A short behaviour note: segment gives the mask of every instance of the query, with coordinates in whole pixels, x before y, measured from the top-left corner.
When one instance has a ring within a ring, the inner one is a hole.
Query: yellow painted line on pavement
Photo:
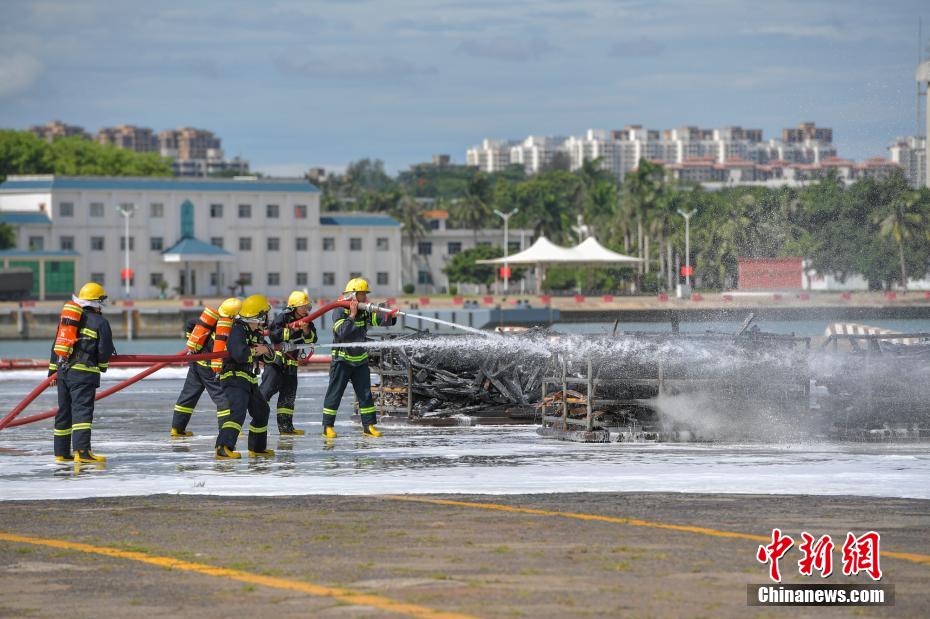
[[[131,560],[168,569],[197,573],[271,588],[294,591],[320,597],[330,597],[352,604],[369,606],[382,610],[425,619],[471,619],[469,615],[447,612],[391,599],[377,595],[362,593],[338,587],[333,587],[251,573],[244,571],[185,561],[174,558],[56,539],[32,537],[0,532],[0,541],[19,543],[50,547]]]
[[[764,542],[771,542],[771,537],[745,533],[720,530],[704,527],[663,523],[630,518],[572,512],[556,511],[512,506],[503,504],[428,498],[408,495],[382,495],[384,499],[439,505],[464,507],[515,513],[603,522],[667,530],[726,538],[741,539]],[[881,550],[881,556],[893,558],[930,566],[930,555]]]

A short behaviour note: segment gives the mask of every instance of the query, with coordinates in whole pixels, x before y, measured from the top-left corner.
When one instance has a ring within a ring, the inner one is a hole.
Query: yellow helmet
[[[218,308],[221,315],[225,317],[233,317],[238,314],[242,306],[242,300],[234,297],[225,300]]]
[[[248,297],[243,301],[239,313],[240,318],[247,320],[252,320],[261,318],[263,314],[267,314],[271,308],[267,299],[264,295],[256,294]]]
[[[366,293],[370,292],[368,282],[362,278],[352,278],[346,285],[344,293],[353,293],[362,292]]]
[[[79,299],[91,301],[101,301],[106,299],[107,297],[105,290],[100,284],[93,282],[89,282],[82,286],[77,296]]]
[[[303,291],[299,290],[294,290],[289,296],[287,300],[287,306],[292,308],[304,306],[309,306],[311,303],[309,296]]]

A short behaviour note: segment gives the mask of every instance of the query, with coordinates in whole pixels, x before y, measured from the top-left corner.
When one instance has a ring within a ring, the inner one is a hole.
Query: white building
[[[198,296],[225,296],[240,281],[247,294],[258,292],[281,298],[294,289],[305,289],[313,296],[336,297],[349,277],[366,276],[379,296],[397,294],[401,286],[400,224],[388,216],[369,214],[319,215],[319,190],[304,179],[212,179],[41,176],[10,176],[0,187],[0,220],[14,225],[18,241],[14,250],[0,251],[0,266],[30,266],[42,280],[55,280],[55,288],[42,291],[56,297],[90,279],[104,284],[115,299],[125,296],[121,279],[125,248],[124,221],[118,209],[133,209],[128,240],[133,298],[154,298],[165,286],[167,295]]]
[[[457,253],[482,245],[491,245],[503,248],[504,242],[504,228],[499,228],[474,230],[449,228],[447,224],[449,213],[443,210],[431,210],[424,213],[428,224],[427,235],[412,247],[405,238],[403,244],[404,282],[414,283],[416,292],[425,294],[448,293],[450,284],[455,284],[443,273],[443,269]],[[518,229],[510,228],[509,233],[509,254],[514,254],[528,247],[533,242],[533,231],[528,229]],[[481,293],[480,287],[475,285],[468,285],[467,293]],[[520,285],[519,281],[511,281],[511,290],[519,290]],[[460,293],[466,292],[465,286],[460,286]]]
[[[536,174],[550,164],[557,153],[567,153],[565,137],[529,136],[523,142],[511,147],[509,164],[519,164],[523,166],[527,174]]]
[[[927,159],[926,138],[922,137],[909,136],[897,138],[889,147],[890,159],[901,166],[912,186],[917,187],[929,186],[927,176]]]
[[[514,144],[513,142],[493,139],[484,139],[480,145],[466,150],[466,161],[467,165],[474,166],[485,172],[490,173],[502,171],[511,164],[511,148]]]

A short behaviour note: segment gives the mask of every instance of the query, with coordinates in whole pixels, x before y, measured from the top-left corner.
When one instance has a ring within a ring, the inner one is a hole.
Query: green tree
[[[16,239],[15,230],[11,225],[4,223],[0,223],[0,250],[7,249],[15,247]]]
[[[927,237],[927,212],[921,203],[919,193],[915,191],[906,191],[895,197],[884,209],[875,214],[874,220],[879,226],[879,232],[882,237],[893,239],[897,247],[900,270],[900,277],[899,282],[902,288],[906,290],[907,286],[907,267],[905,257],[905,246],[911,244],[918,239]]]
[[[497,265],[477,264],[476,260],[487,260],[503,257],[503,247],[488,245],[479,245],[454,255],[442,270],[451,283],[469,283],[489,286],[495,282]],[[510,280],[514,281],[523,277],[525,269],[513,268]]]

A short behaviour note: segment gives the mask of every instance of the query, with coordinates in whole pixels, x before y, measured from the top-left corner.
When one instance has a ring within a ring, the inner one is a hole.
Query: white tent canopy
[[[570,248],[562,247],[553,243],[541,235],[529,248],[511,256],[487,260],[476,260],[480,264],[509,265],[533,265],[536,269],[536,278],[537,290],[541,290],[544,277],[544,272],[547,265],[595,266],[618,265],[629,265],[642,262],[642,259],[617,253],[602,246],[594,237],[590,237],[577,246]]]
[[[532,246],[521,252],[510,256],[487,260],[477,260],[478,264],[534,264],[598,265],[617,264],[630,264],[642,262],[642,259],[617,253],[602,246],[594,237],[590,237],[576,247],[567,248],[556,245],[541,235]]]

